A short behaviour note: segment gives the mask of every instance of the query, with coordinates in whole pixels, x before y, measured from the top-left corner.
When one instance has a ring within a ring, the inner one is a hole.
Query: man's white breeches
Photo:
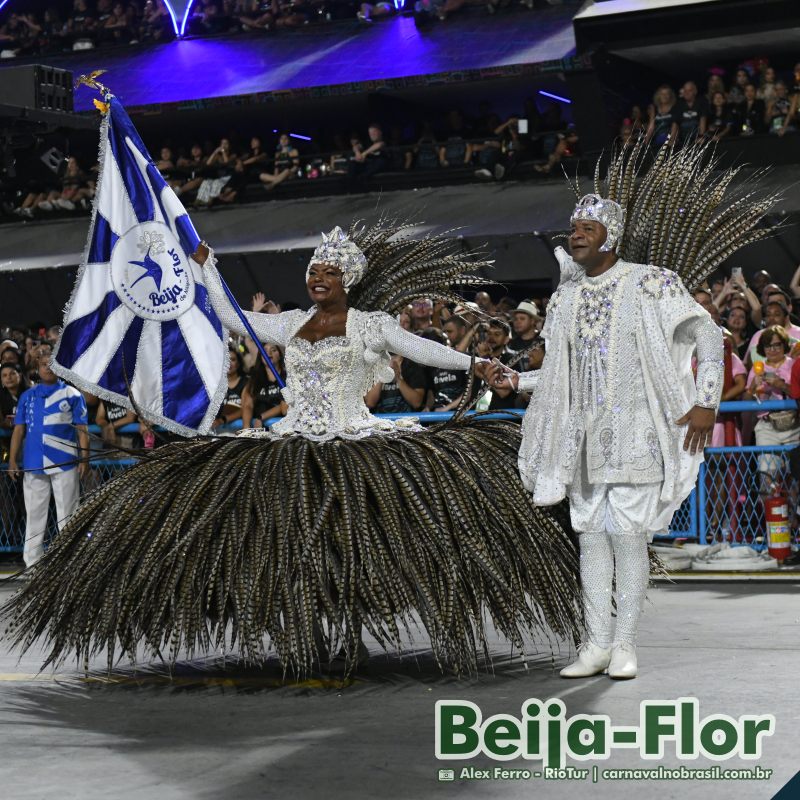
[[[24,473],[23,489],[27,518],[26,532],[23,557],[26,566],[31,567],[43,554],[51,489],[54,496],[56,505],[58,524],[60,530],[78,506],[80,491],[78,471],[75,469],[64,472],[57,472],[49,474]]]

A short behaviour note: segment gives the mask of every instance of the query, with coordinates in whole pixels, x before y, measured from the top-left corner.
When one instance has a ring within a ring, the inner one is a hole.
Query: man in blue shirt
[[[41,382],[22,394],[18,402],[9,455],[9,475],[15,481],[20,472],[19,463],[20,448],[24,441],[22,464],[24,473],[23,490],[27,516],[26,534],[23,557],[26,567],[30,567],[42,556],[51,490],[55,498],[59,529],[65,524],[78,505],[80,493],[79,477],[83,477],[88,471],[88,463],[76,459],[89,453],[86,403],[79,391],[60,380],[50,368],[48,358],[39,359],[38,374]]]

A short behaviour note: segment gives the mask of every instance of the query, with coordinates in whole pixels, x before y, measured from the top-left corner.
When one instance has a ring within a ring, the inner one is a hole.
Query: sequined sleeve
[[[648,267],[638,285],[644,294],[655,300],[662,327],[669,340],[696,348],[697,365],[696,386],[696,405],[712,409],[719,407],[724,379],[724,350],[722,333],[710,316],[692,297],[677,274],[662,268]]]
[[[471,357],[454,349],[426,339],[405,330],[392,318],[388,315],[381,315],[382,319],[378,331],[381,339],[380,346],[389,352],[397,354],[423,365],[445,369],[469,370],[471,362]]]
[[[697,365],[696,386],[697,392],[696,405],[706,408],[718,409],[724,382],[724,351],[721,331],[709,316],[705,318],[697,318],[687,325],[696,342],[697,352]]]
[[[518,384],[518,391],[528,393],[532,392],[538,384],[541,373],[540,370],[519,373]]]
[[[220,276],[216,268],[216,258],[211,250],[203,268],[203,275],[211,304],[223,327],[245,337],[249,335],[223,288]],[[279,345],[285,347],[291,333],[292,323],[295,319],[297,312],[286,312],[278,314],[268,314],[244,311],[244,314],[260,341]]]

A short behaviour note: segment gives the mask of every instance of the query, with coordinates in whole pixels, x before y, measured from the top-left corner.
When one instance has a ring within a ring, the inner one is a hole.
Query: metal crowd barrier
[[[788,469],[788,452],[798,445],[789,444],[780,446],[751,446],[706,448],[706,461],[701,466],[696,487],[674,516],[668,532],[661,539],[691,539],[703,543],[726,541],[733,545],[746,545],[760,549],[766,546],[766,526],[762,501],[776,483],[788,491],[793,542],[799,543],[797,513],[798,485]],[[25,516],[21,478],[13,482],[7,474],[7,463],[0,465],[0,552],[21,552],[24,538]],[[97,488],[136,462],[133,458],[117,459],[106,458],[91,461],[89,475],[82,482],[82,492]],[[752,412],[795,409],[795,401],[771,401],[763,403],[747,402],[722,403],[722,412]],[[453,412],[422,412],[418,413],[377,415],[390,419],[416,417],[423,425],[447,421]],[[57,533],[55,505],[51,502],[48,524],[48,538]],[[523,414],[522,410],[510,409],[484,416],[492,418],[506,418]],[[241,420],[217,430],[219,435],[232,435],[241,428]],[[134,434],[140,431],[137,423],[120,428],[119,433]],[[90,425],[90,432],[98,434],[100,428]],[[0,431],[0,437],[11,435],[6,431]],[[269,426],[277,422],[276,418],[268,421]]]

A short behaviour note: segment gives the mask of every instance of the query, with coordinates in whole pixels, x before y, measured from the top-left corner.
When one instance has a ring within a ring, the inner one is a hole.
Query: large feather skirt
[[[167,445],[88,496],[4,610],[7,636],[25,650],[38,641],[46,647],[46,664],[58,665],[72,655],[82,663],[106,653],[109,669],[120,655],[141,658],[141,653],[171,661],[221,648],[249,663],[261,663],[275,654],[290,672],[305,676],[338,652],[346,673],[354,667],[363,625],[385,649],[401,648],[404,637],[422,635],[441,667],[460,675],[473,674],[487,661],[493,628],[522,654],[538,636],[578,641],[581,625],[577,547],[566,505],[537,509],[521,483],[515,465],[521,434],[519,422],[477,418],[429,430],[318,443],[296,436],[281,439],[207,438]]]

